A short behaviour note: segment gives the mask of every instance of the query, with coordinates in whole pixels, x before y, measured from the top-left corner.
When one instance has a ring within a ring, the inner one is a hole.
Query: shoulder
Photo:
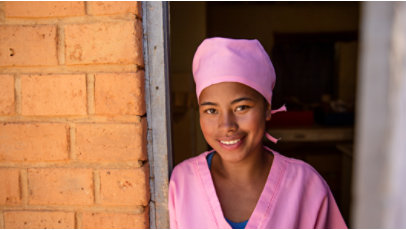
[[[172,172],[169,183],[169,196],[172,200],[176,199],[175,197],[186,199],[192,194],[203,187],[203,179],[205,171],[203,168],[204,167],[208,168],[206,157],[209,152],[205,152],[197,156],[190,158],[182,162],[175,166]]]
[[[185,180],[192,177],[195,177],[198,172],[197,171],[199,167],[204,167],[205,163],[207,166],[206,156],[211,152],[204,152],[199,155],[188,159],[187,159],[175,166],[171,174],[171,178],[170,180],[171,182],[177,180]]]
[[[276,153],[282,166],[285,170],[284,171],[284,177],[286,182],[290,184],[295,184],[298,186],[305,187],[311,190],[316,190],[325,194],[330,190],[328,185],[322,176],[309,164],[301,160],[287,157],[280,154]]]

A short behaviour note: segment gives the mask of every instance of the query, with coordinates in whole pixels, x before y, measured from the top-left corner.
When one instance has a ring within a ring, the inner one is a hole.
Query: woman
[[[205,39],[197,49],[193,62],[193,73],[196,85],[196,91],[199,104],[200,123],[202,131],[207,142],[213,149],[183,162],[176,166],[172,174],[169,189],[169,207],[171,228],[347,228],[327,184],[321,176],[307,163],[286,157],[264,146],[262,142],[264,136],[276,143],[276,139],[265,132],[265,123],[271,119],[271,114],[285,109],[271,111],[272,90],[276,79],[272,62],[260,43],[256,40],[217,38]]]

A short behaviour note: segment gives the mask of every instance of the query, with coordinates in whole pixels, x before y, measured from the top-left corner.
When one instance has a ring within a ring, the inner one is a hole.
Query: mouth
[[[244,137],[241,137],[241,138],[229,140],[218,140],[221,146],[225,149],[230,150],[234,150],[241,146],[242,142],[243,144]]]
[[[237,143],[242,139],[235,139],[237,140],[225,141],[220,140],[221,143],[227,145],[232,145]]]

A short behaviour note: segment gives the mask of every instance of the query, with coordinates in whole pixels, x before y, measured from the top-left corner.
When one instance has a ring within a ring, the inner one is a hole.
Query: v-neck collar
[[[270,213],[273,207],[274,203],[273,201],[279,190],[279,185],[286,169],[280,161],[280,154],[266,147],[264,148],[272,153],[274,157],[265,185],[262,192],[245,228],[247,229],[260,228],[264,228],[270,217],[269,213]],[[202,182],[215,220],[218,228],[229,229],[232,228],[225,219],[215,188],[211,173],[210,172],[206,158],[208,154],[212,153],[214,150],[202,154],[196,159],[197,167],[197,171]]]

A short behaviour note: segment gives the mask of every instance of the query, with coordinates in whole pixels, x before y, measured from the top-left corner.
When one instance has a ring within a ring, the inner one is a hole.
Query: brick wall
[[[146,125],[144,91],[144,67],[142,51],[142,39],[141,4],[137,2],[0,2],[0,228],[147,228],[149,224],[149,169],[146,150]]]

